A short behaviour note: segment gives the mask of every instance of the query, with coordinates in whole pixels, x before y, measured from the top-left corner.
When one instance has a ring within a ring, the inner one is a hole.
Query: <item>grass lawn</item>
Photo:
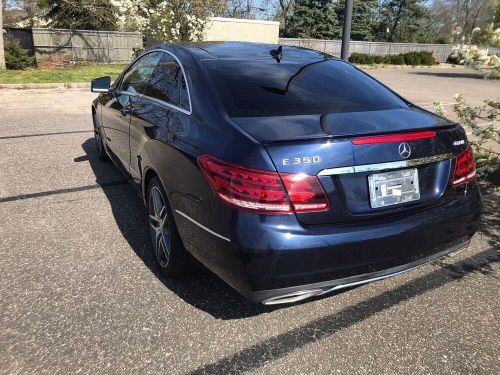
[[[125,65],[83,65],[77,65],[61,67],[42,68],[38,68],[26,70],[0,70],[0,83],[7,84],[54,83],[70,83],[89,82],[93,79],[103,76],[111,76],[113,80],[123,71]]]

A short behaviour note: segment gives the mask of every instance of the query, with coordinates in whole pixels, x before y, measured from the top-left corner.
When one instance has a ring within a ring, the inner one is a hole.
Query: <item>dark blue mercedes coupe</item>
[[[147,207],[155,261],[159,271],[165,277],[186,275],[194,258],[251,301],[267,304],[288,303],[399,274],[467,246],[478,225],[481,209],[481,197],[475,178],[475,162],[464,129],[455,123],[416,106],[367,74],[346,62],[313,50],[262,44],[225,42],[207,42],[202,44],[160,45],[141,53],[112,85],[109,76],[92,81],[92,91],[100,94],[91,106],[98,156],[103,160],[110,158],[139,190]]]

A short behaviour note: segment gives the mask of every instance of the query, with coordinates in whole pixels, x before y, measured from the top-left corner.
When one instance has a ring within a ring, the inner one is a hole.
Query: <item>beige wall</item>
[[[213,17],[209,23],[206,31],[206,35],[205,39],[208,41],[244,41],[259,42],[277,44],[279,36],[279,22],[254,20]]]

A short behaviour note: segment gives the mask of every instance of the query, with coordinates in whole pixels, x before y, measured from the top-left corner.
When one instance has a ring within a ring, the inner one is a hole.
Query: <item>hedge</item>
[[[353,53],[349,58],[349,62],[359,64],[379,64],[402,65],[435,65],[435,60],[431,52],[423,51],[413,51],[402,54],[394,55],[387,55],[383,56],[379,55],[372,55],[361,53]]]

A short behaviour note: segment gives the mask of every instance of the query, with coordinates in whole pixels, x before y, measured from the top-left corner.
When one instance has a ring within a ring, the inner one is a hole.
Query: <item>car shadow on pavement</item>
[[[479,79],[484,80],[484,76],[479,73],[475,72],[438,72],[434,71],[428,72],[417,71],[415,72],[410,72],[410,74],[412,74],[424,76],[431,76],[447,78],[458,78]]]
[[[489,244],[494,247],[500,247],[500,194],[497,192],[491,186],[482,190],[483,200],[483,214],[479,230],[479,232],[487,238]]]
[[[86,155],[75,158],[74,162],[81,162],[88,161],[95,175],[96,183],[101,186],[104,193],[110,204],[116,223],[122,234],[136,254],[159,280],[168,288],[178,296],[191,305],[208,313],[218,319],[238,319],[257,315],[275,310],[278,307],[268,307],[247,301],[221,280],[200,265],[193,274],[183,279],[166,279],[159,274],[154,265],[152,245],[150,238],[148,218],[147,212],[142,199],[135,188],[130,184],[126,183],[124,178],[112,162],[103,162],[98,159],[97,152],[93,138],[89,138],[81,145]],[[110,185],[110,181],[116,181],[121,179],[124,183]]]
[[[122,178],[117,168],[110,162],[103,162],[98,159],[94,141],[91,137],[83,143],[82,147],[86,155],[75,158],[75,162],[88,161],[95,175],[97,184],[101,186],[110,204],[117,226],[135,253],[163,284],[186,302],[218,319],[240,319],[274,311],[283,306],[267,306],[251,303],[242,297],[221,280],[200,265],[199,271],[184,279],[165,279],[155,269],[146,209],[140,196],[134,187],[127,183],[117,184],[117,178]],[[500,222],[500,213],[494,212],[498,202],[498,196],[492,193],[485,197],[487,213],[483,219],[482,233],[488,237],[491,248],[457,264],[451,264],[439,260],[433,263],[439,265],[439,269],[409,284],[405,284],[395,290],[386,292],[367,301],[349,308],[342,312],[312,323],[298,331],[294,331],[264,342],[257,347],[253,347],[207,367],[202,371],[223,373],[237,362],[250,362],[250,369],[261,366],[261,360],[249,359],[255,355],[263,360],[269,355],[281,357],[281,354],[273,351],[287,351],[306,344],[312,337],[317,338],[316,332],[320,332],[318,339],[332,334],[339,330],[391,306],[435,288],[455,279],[460,278],[471,272],[479,272],[485,274],[492,274],[488,264],[499,261],[498,248],[498,234],[495,230]],[[298,303],[303,304],[325,297],[317,297]],[[345,289],[336,293],[340,294],[350,289]]]
[[[251,372],[296,350],[327,338],[342,330],[350,327],[381,312],[425,293],[439,288],[454,280],[461,279],[472,273],[477,273],[497,278],[491,265],[500,261],[499,246],[493,247],[451,264],[447,262],[445,266],[436,262],[434,264],[440,267],[433,271],[410,281],[395,288],[376,295],[353,305],[349,305],[336,313],[317,319],[244,349],[234,354],[202,367],[195,370],[190,374],[218,374]]]

